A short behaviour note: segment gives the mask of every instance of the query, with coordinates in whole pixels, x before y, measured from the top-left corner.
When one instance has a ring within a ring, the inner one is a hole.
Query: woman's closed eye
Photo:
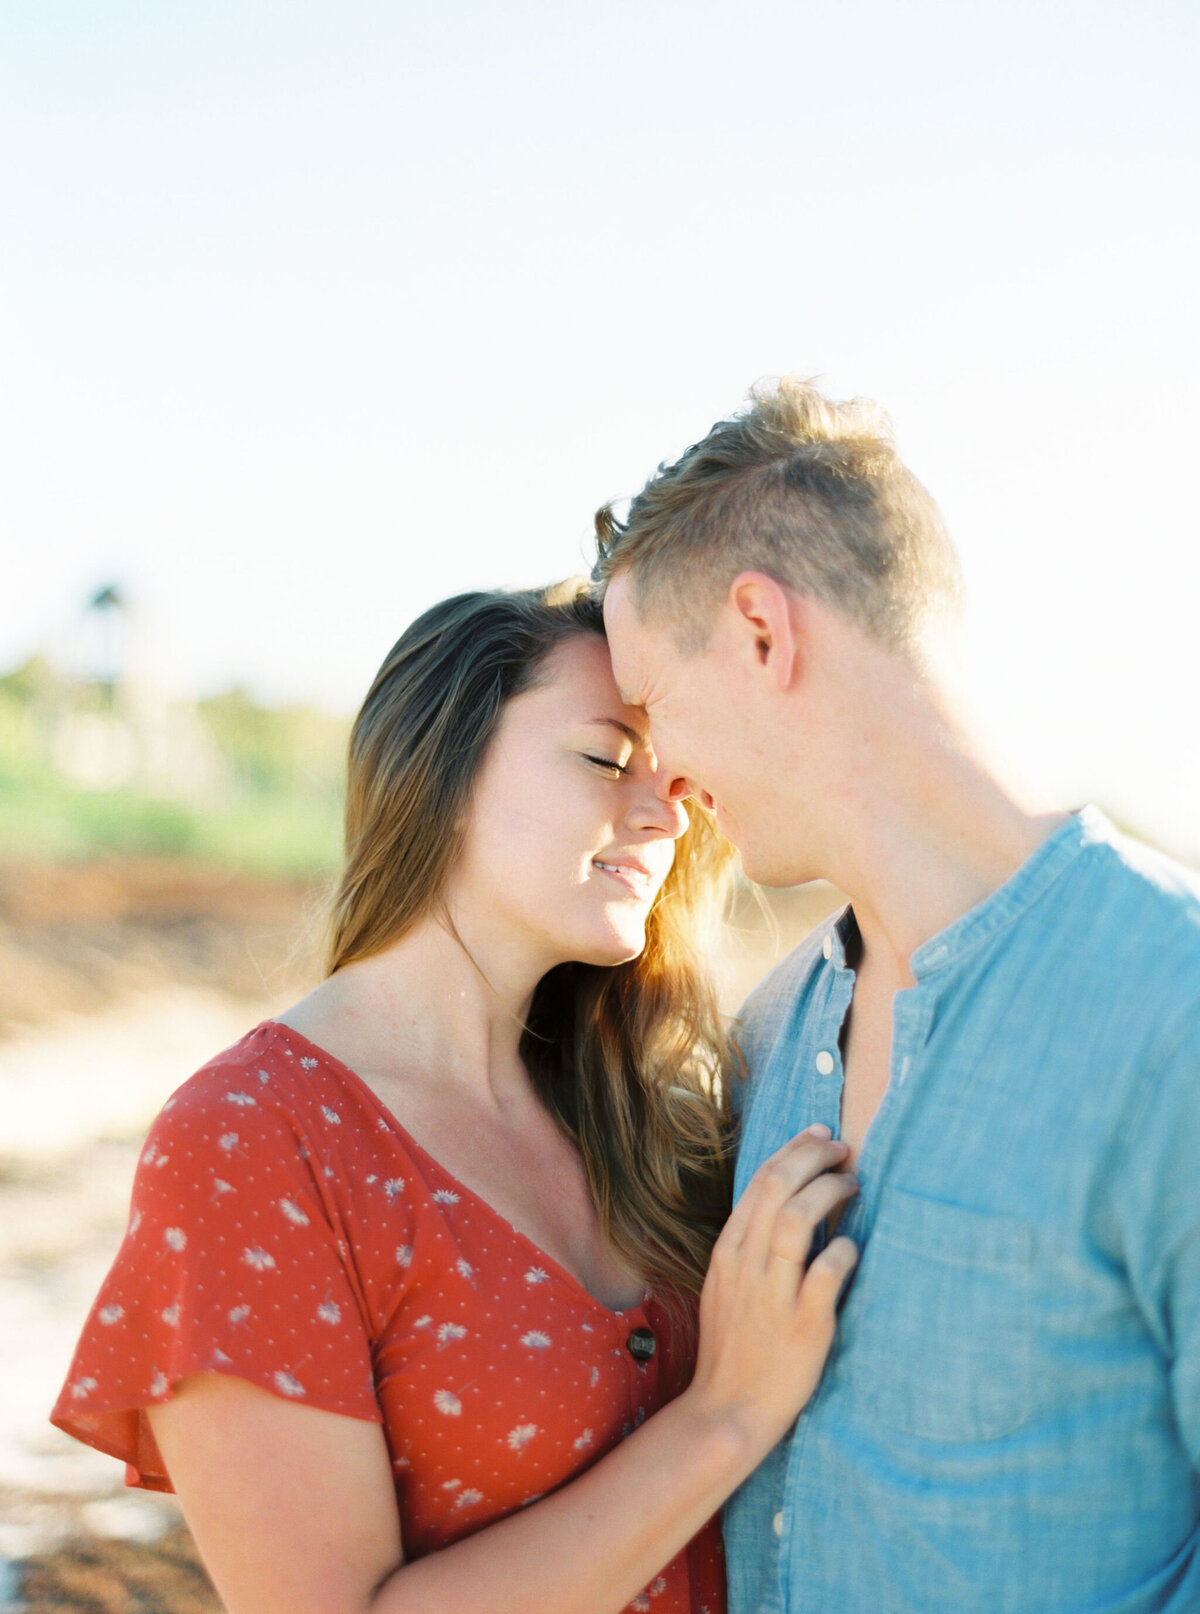
[[[624,775],[628,773],[628,767],[612,759],[590,754],[584,754],[586,761],[615,777],[619,775]]]

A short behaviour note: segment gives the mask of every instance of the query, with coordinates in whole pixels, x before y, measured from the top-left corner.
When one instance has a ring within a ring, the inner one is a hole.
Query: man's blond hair
[[[668,622],[681,649],[703,648],[716,606],[737,573],[755,569],[844,613],[890,648],[913,645],[933,618],[955,612],[962,598],[958,558],[933,499],[897,456],[887,416],[870,402],[832,402],[807,381],[790,377],[754,388],[747,410],[717,424],[673,464],[663,464],[635,498],[623,523],[608,504],[595,515],[598,555],[592,578],[602,589],[615,574],[628,572],[638,613]]]

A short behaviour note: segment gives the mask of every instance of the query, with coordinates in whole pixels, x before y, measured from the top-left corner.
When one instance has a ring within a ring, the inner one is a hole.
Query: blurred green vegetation
[[[270,709],[240,689],[191,703],[157,701],[150,719],[121,692],[100,684],[64,680],[44,660],[37,658],[0,678],[0,857],[60,861],[127,855],[171,856],[261,875],[304,878],[334,871],[340,858],[343,769],[349,721],[303,705]],[[82,720],[89,721],[93,752],[107,748],[127,759],[128,766],[107,768],[107,777],[82,778],[65,744]],[[148,749],[144,728],[160,755],[148,766],[140,753]]]

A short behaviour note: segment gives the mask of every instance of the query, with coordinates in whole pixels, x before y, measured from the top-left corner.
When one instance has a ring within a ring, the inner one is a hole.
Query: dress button
[[[633,1357],[640,1362],[647,1361],[654,1356],[656,1349],[656,1339],[650,1328],[640,1327],[633,1330],[628,1337],[626,1344],[628,1350]]]
[[[824,1076],[830,1076],[834,1070],[834,1060],[832,1054],[826,1050],[822,1050],[816,1054],[815,1064],[818,1073]]]
[[[774,1533],[777,1537],[782,1537],[784,1528],[784,1516],[782,1511],[779,1511],[774,1514],[772,1521],[772,1526]]]
[[[833,947],[832,938],[827,935],[824,939],[822,951],[826,961],[831,960]]]

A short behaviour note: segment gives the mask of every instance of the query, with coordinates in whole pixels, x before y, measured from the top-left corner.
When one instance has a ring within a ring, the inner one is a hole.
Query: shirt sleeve
[[[366,1307],[320,1158],[320,1135],[247,1070],[216,1064],[192,1079],[167,1104],[150,1132],[135,1175],[130,1219],[123,1243],[90,1314],[51,1421],[67,1432],[128,1463],[127,1483],[164,1491],[171,1487],[143,1410],[170,1397],[182,1378],[210,1370],[245,1379],[280,1397],[369,1421],[382,1421],[373,1385],[371,1338]]]
[[[1110,1183],[1111,1210],[1121,1230],[1122,1254],[1137,1303],[1164,1358],[1176,1422],[1194,1471],[1200,1474],[1200,1195],[1197,1191],[1197,1162],[1200,1158],[1200,1009],[1200,1005],[1150,1068],[1134,1119],[1126,1126],[1121,1159]]]

